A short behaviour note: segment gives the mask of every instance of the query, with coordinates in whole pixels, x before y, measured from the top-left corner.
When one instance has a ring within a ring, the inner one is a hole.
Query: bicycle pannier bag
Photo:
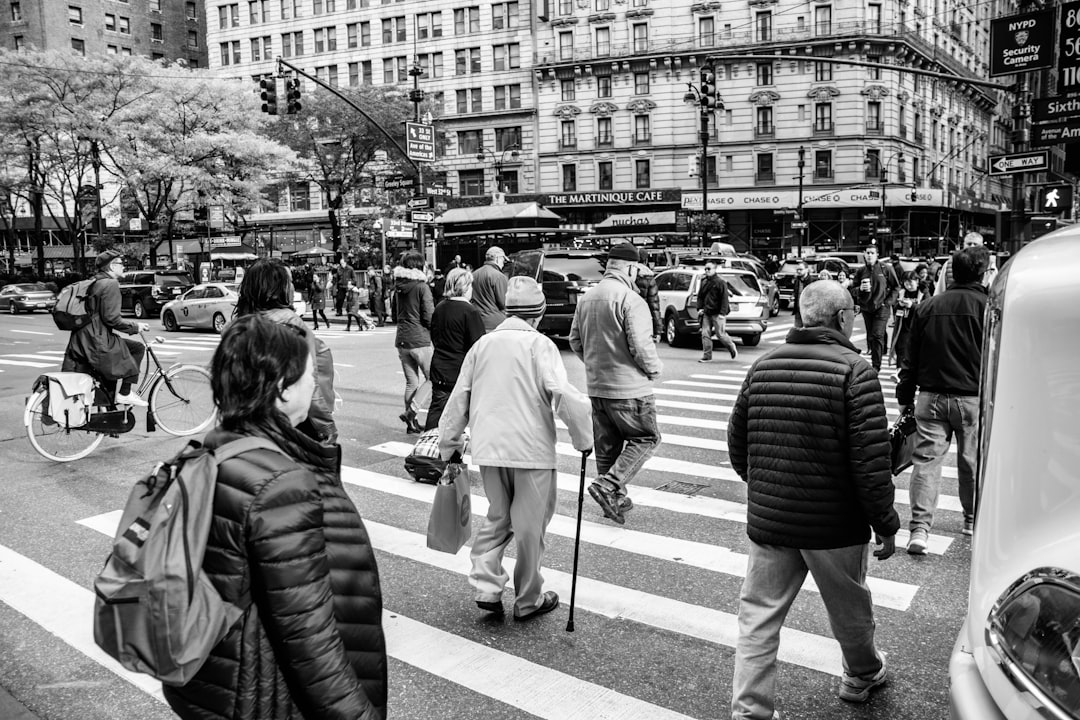
[[[89,422],[94,399],[94,381],[88,374],[72,372],[57,372],[40,376],[46,379],[48,396],[47,415],[55,422],[66,429],[82,427]]]
[[[201,568],[210,530],[218,465],[226,459],[256,449],[281,450],[267,439],[251,437],[232,441],[212,452],[193,440],[175,457],[158,465],[134,486],[125,506],[109,558],[95,582],[94,637],[98,646],[129,670],[151,675],[167,685],[184,685],[196,674],[217,644],[246,609],[224,601]]]
[[[89,279],[76,282],[65,286],[58,294],[56,303],[51,312],[55,323],[59,329],[67,331],[78,331],[90,323],[94,309],[92,305],[89,293],[96,279]]]

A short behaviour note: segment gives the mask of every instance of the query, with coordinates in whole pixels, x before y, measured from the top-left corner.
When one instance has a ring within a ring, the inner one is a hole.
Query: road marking
[[[39,354],[12,354],[1,356],[5,358],[19,358],[35,360],[46,360],[55,362],[55,361],[63,359],[55,356],[50,356],[43,353]]]
[[[738,398],[735,395],[684,390],[676,390],[665,388],[654,388],[654,393],[658,395],[675,396],[680,397],[704,399],[717,400],[733,402]]]
[[[707,496],[688,497],[631,484],[628,491],[635,504],[741,523],[746,523],[747,505]],[[412,452],[413,446],[404,442],[392,441],[369,447],[368,449],[404,458]],[[943,555],[953,543],[953,538],[931,533],[927,550],[932,554]],[[580,476],[558,472],[557,479],[558,489],[575,494],[579,492]],[[940,495],[938,509],[961,511],[958,497]],[[908,491],[896,488],[894,499],[896,503],[909,504]],[[906,545],[909,531],[901,528],[896,535],[897,546]],[[557,443],[558,454],[565,454],[562,449],[571,447],[563,443]],[[470,463],[470,468],[478,472],[478,466]],[[466,462],[471,462],[471,456],[465,455]],[[580,453],[572,451],[575,457],[580,458]]]
[[[8,330],[13,333],[29,334],[33,335],[46,336],[52,336],[56,333],[23,330],[15,329]]]
[[[55,362],[47,363],[13,360],[6,360],[0,357],[0,364],[5,365],[39,368],[46,368],[55,366]]]

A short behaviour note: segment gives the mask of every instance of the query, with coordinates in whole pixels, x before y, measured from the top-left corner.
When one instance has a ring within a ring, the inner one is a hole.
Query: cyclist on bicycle
[[[118,277],[124,270],[124,263],[120,252],[110,248],[97,256],[95,281],[90,287],[87,305],[93,313],[91,322],[81,329],[71,333],[62,369],[66,371],[93,371],[107,381],[119,381],[114,400],[118,404],[145,407],[149,404],[132,389],[138,383],[145,347],[142,342],[119,337],[113,330],[124,332],[129,335],[149,331],[149,323],[125,320],[121,316],[121,298]]]

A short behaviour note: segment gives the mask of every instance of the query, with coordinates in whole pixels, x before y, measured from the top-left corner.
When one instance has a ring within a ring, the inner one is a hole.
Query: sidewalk
[[[38,720],[36,715],[33,714],[14,698],[10,694],[6,689],[0,686],[0,720]]]

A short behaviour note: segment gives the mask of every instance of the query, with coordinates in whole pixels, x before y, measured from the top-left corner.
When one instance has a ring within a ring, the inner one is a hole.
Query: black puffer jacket
[[[340,483],[340,448],[318,443],[283,422],[261,432],[296,461],[270,450],[249,451],[220,465],[214,502],[214,517],[203,567],[225,600],[249,608],[213,651],[208,661],[185,687],[164,687],[165,699],[181,718],[207,720],[358,720],[382,720],[386,715],[387,671],[380,585],[374,554],[361,518]],[[240,436],[217,429],[206,437],[206,446],[217,447]]]
[[[430,326],[434,308],[433,296],[425,274],[422,270],[399,266],[394,268],[397,326],[395,344],[396,348],[411,349],[431,346]]]
[[[741,389],[729,421],[727,439],[732,466],[748,484],[748,535],[753,542],[804,549],[830,549],[868,543],[870,526],[881,536],[894,536],[900,525],[894,506],[894,487],[891,476],[888,426],[880,384],[871,368],[844,334],[826,327],[791,329],[785,344],[755,361]]]

